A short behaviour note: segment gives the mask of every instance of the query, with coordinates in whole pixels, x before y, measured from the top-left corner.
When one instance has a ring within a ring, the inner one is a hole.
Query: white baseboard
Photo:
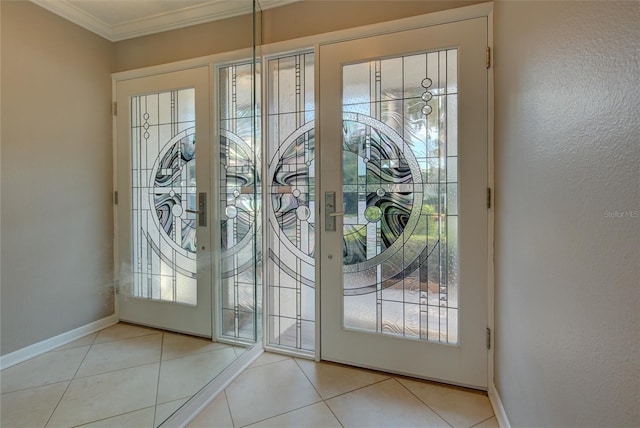
[[[212,381],[202,389],[159,426],[162,428],[185,427],[196,418],[197,415],[201,412],[221,393],[252,363],[264,352],[261,342],[251,347],[225,369]]]
[[[118,322],[118,317],[114,314],[112,315],[50,338],[2,356],[0,356],[0,369],[4,369],[22,362],[26,360],[37,356],[78,339],[92,333],[115,324]]]
[[[498,392],[495,385],[493,381],[492,381],[489,387],[488,394],[491,404],[493,408],[496,419],[500,428],[511,428],[511,426],[507,416]]]

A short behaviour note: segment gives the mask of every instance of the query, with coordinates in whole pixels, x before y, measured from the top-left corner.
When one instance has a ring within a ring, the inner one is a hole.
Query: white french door
[[[208,215],[210,202],[210,102],[209,67],[201,67],[187,70],[117,82],[117,173],[118,277],[119,283],[118,308],[120,320],[208,337],[212,336],[211,228],[211,221]]]
[[[476,19],[324,45],[319,49],[320,123],[318,142],[321,193],[317,195],[322,223],[320,235],[321,359],[328,360],[480,388],[487,388],[487,356],[486,339],[487,317],[487,71],[485,63],[487,40],[487,18]]]

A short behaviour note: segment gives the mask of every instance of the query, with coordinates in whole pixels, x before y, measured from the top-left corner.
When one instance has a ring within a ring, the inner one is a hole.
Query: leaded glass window
[[[196,146],[195,123],[195,90],[192,88],[131,97],[131,137],[132,221],[133,285],[132,296],[195,305],[197,301],[196,262],[196,216],[187,210],[196,211],[196,191],[195,158]]]
[[[246,62],[218,68],[220,149],[220,198],[221,240],[222,336],[253,341],[256,333],[256,310],[259,311],[260,297],[255,291],[261,287],[262,276],[261,271],[261,206],[260,169],[260,129],[255,127],[260,113],[256,108],[252,62]]]
[[[353,64],[343,66],[343,205],[344,211],[343,250],[344,279],[343,283],[344,327],[392,335],[454,344],[458,341],[457,207],[457,49],[439,51]]]
[[[268,214],[268,252],[267,278],[269,308],[268,317],[269,345],[311,350],[315,348],[315,172],[314,91],[314,69],[313,52],[268,59],[268,109],[267,116],[268,184],[267,192]]]

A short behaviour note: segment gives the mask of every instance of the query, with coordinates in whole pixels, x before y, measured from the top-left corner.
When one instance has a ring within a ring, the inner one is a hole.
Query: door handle
[[[195,214],[199,215],[198,225],[202,227],[207,227],[207,196],[205,192],[200,192],[198,195],[198,210],[184,209],[188,213]]]
[[[324,211],[325,214],[324,219],[325,231],[336,231],[336,217],[344,215],[344,212],[336,212],[336,196],[335,192],[325,192]]]

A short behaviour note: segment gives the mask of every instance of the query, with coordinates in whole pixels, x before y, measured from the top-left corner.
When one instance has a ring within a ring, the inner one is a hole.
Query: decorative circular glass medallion
[[[304,221],[308,220],[310,216],[310,209],[306,206],[298,206],[296,209],[296,215],[299,220]]]
[[[178,217],[179,217],[182,215],[183,211],[183,209],[181,205],[177,205],[177,204],[173,206],[172,211],[173,216]]]
[[[376,194],[380,197],[384,196],[386,192],[385,191],[384,189],[380,188],[379,188],[376,190]]]
[[[231,206],[227,206],[225,210],[225,213],[228,218],[235,218],[237,215],[237,209],[235,206],[229,205]]]
[[[381,219],[382,215],[382,211],[379,207],[375,206],[370,206],[365,209],[364,215],[366,219],[370,222],[377,222]]]

